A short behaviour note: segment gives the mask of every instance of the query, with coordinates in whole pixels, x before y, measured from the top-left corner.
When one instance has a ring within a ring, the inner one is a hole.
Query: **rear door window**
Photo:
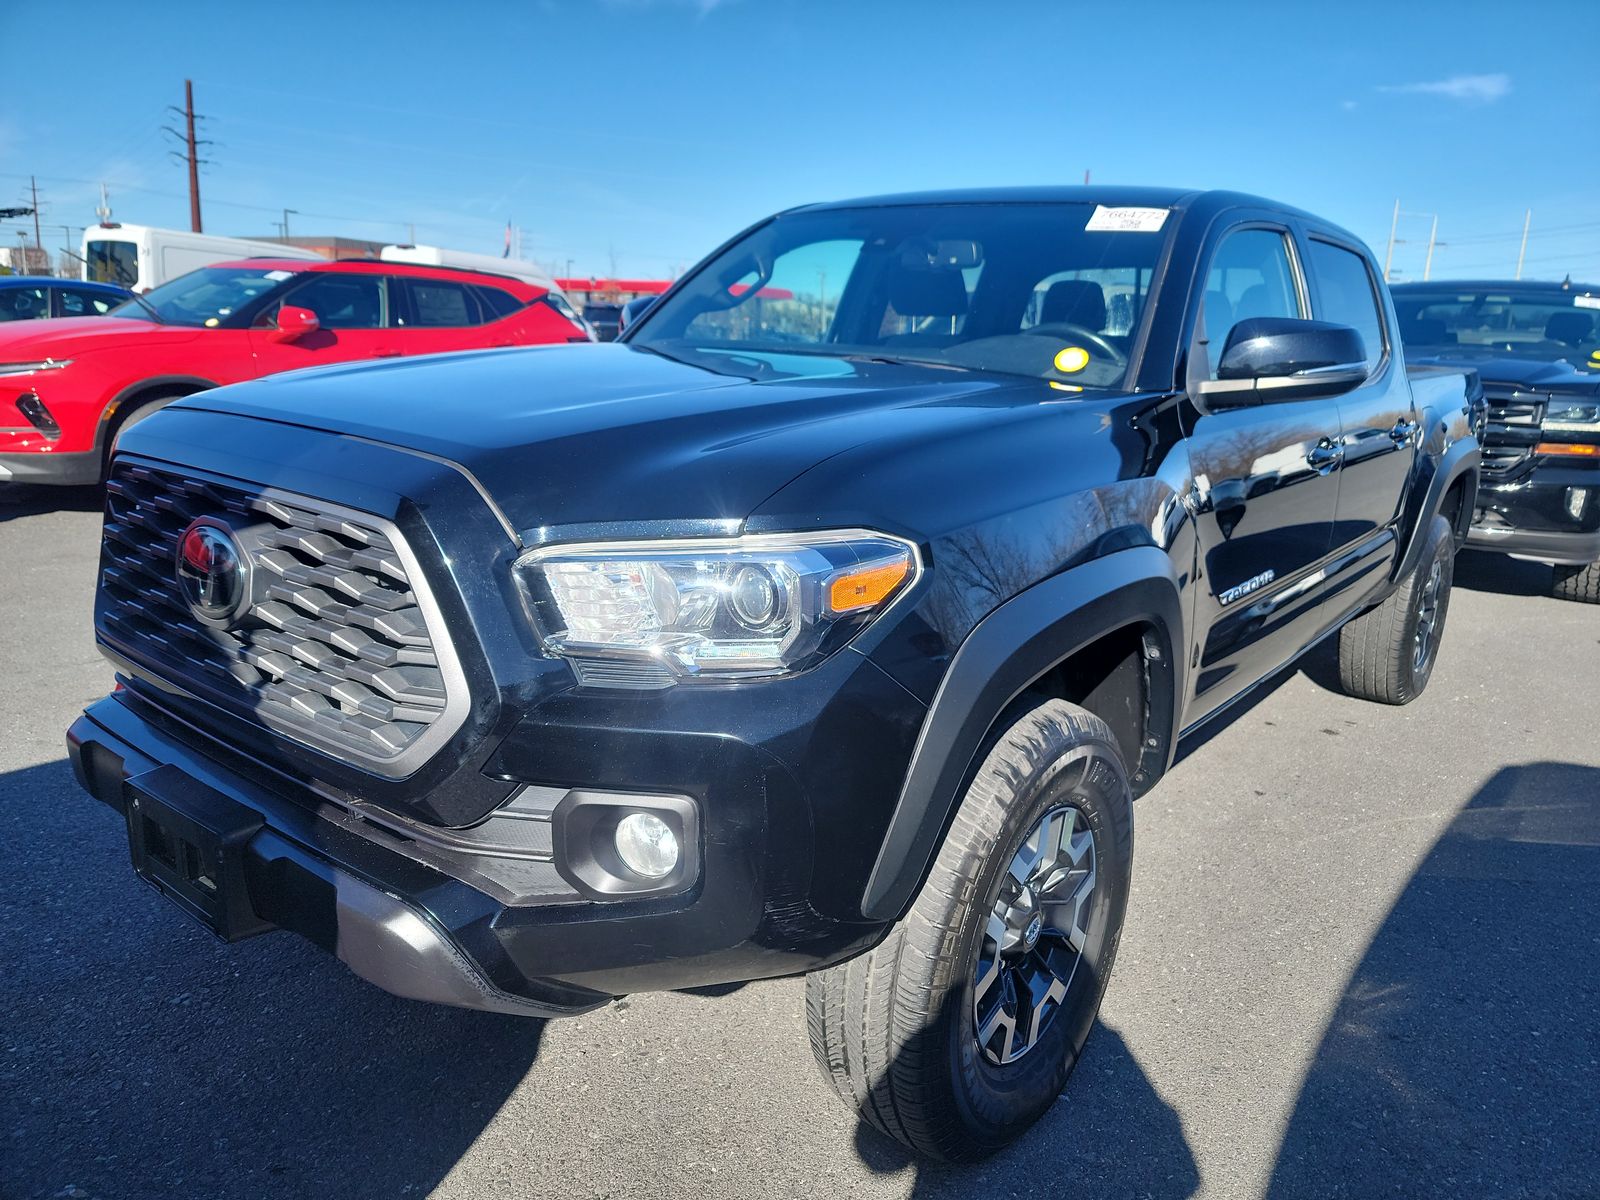
[[[461,327],[482,324],[483,316],[472,289],[467,285],[447,280],[409,278],[404,281],[410,297],[410,324],[416,327]]]
[[[1360,334],[1365,351],[1365,359],[1369,372],[1376,368],[1386,354],[1385,328],[1374,279],[1366,261],[1362,256],[1342,247],[1312,238],[1309,251],[1310,266],[1315,286],[1315,319],[1353,327]]]
[[[69,288],[58,289],[57,297],[61,316],[83,316],[102,315],[122,303],[122,299],[114,295]]]

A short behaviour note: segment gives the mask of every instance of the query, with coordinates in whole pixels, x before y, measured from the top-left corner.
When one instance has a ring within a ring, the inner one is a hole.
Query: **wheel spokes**
[[[987,1058],[1004,1066],[1036,1045],[1067,996],[1087,939],[1096,879],[1095,841],[1078,808],[1062,806],[1045,813],[1013,856],[988,916],[972,985],[975,1040]]]

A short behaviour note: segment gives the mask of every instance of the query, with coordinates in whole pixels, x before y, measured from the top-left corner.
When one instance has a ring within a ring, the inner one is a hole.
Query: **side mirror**
[[[639,296],[625,303],[620,309],[618,331],[620,333],[626,330],[639,320],[658,298],[657,296]]]
[[[320,322],[315,312],[306,308],[285,304],[278,310],[276,328],[269,333],[270,340],[278,342],[290,342],[320,330]]]
[[[1246,406],[1276,401],[1342,394],[1362,384],[1369,374],[1361,335],[1351,327],[1312,320],[1264,317],[1239,321],[1231,331],[1217,367],[1217,379],[1200,381],[1199,392],[1210,409]]]

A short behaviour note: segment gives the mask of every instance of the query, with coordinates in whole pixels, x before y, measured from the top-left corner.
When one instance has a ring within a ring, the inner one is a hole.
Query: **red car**
[[[0,327],[0,481],[86,484],[100,481],[111,446],[119,431],[173,399],[209,388],[303,367],[352,360],[495,347],[591,340],[589,332],[561,295],[508,276],[365,260],[328,261],[254,259],[205,267],[132,299],[103,317],[35,321]]]

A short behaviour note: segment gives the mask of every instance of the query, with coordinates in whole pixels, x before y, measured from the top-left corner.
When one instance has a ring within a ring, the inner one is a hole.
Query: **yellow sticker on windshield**
[[[216,327],[219,323],[219,319],[216,317],[210,317],[203,323],[207,327]]]
[[[1060,350],[1054,358],[1055,369],[1060,372],[1070,374],[1083,370],[1090,363],[1090,355],[1083,347],[1073,346]]]

